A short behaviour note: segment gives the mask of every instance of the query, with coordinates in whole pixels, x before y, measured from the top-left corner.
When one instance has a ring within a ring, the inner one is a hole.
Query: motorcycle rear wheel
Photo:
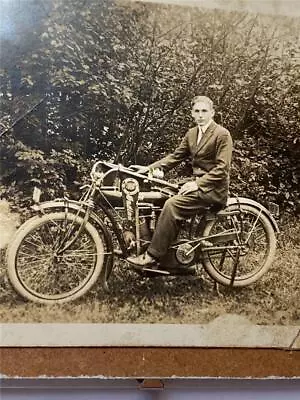
[[[231,242],[217,244],[221,247],[241,245],[240,249],[210,250],[208,246],[203,252],[203,264],[205,269],[214,280],[224,285],[230,285],[236,287],[242,287],[250,285],[260,279],[270,268],[274,259],[276,248],[276,236],[272,225],[269,219],[258,209],[250,205],[231,205],[226,208],[226,211],[236,211],[240,208],[240,212],[234,216],[226,217],[217,214],[215,219],[208,222],[203,231],[203,236],[206,237],[220,233],[233,228],[242,228],[242,234],[237,235],[236,239]],[[233,270],[236,266],[236,271]]]
[[[106,244],[102,236],[90,222],[86,222],[76,240],[72,242],[83,223],[83,219],[79,216],[71,213],[54,212],[31,218],[20,227],[8,248],[6,258],[9,278],[12,285],[21,296],[31,301],[47,304],[53,304],[62,303],[77,299],[85,294],[96,282],[103,267],[106,249]],[[67,247],[65,251],[59,252],[63,247]]]

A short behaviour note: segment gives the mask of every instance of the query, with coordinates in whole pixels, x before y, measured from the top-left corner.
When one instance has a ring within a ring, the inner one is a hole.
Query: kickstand
[[[107,281],[108,280],[103,280],[102,285],[103,289],[107,294],[111,292],[110,291]]]
[[[214,284],[214,291],[217,295],[219,298],[221,295],[221,294],[219,290],[219,283],[215,281]]]

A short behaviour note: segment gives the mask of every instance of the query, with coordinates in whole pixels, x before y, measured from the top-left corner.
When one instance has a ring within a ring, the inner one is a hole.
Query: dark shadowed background
[[[146,164],[171,151],[192,123],[189,110],[190,98],[197,94],[208,95],[215,101],[216,119],[231,131],[234,141],[234,150],[230,192],[257,200],[266,205],[270,201],[278,202],[281,210],[279,248],[272,272],[254,287],[232,292],[224,291],[221,298],[216,298],[210,282],[204,281],[203,291],[193,282],[189,288],[172,283],[163,288],[150,282],[138,281],[130,275],[116,275],[112,288],[113,301],[97,289],[91,293],[88,306],[81,302],[65,306],[63,314],[55,306],[46,312],[42,307],[19,303],[9,289],[2,266],[1,280],[3,321],[44,321],[63,320],[101,322],[127,321],[176,322],[205,322],[225,312],[237,312],[251,317],[254,322],[294,324],[299,322],[299,253],[300,243],[299,159],[300,153],[299,82],[300,40],[296,2],[265,2],[221,1],[192,3],[185,5],[103,0],[1,0],[0,41],[0,134],[0,198],[9,202],[13,211],[25,216],[33,188],[36,184],[43,189],[43,199],[58,197],[65,191],[76,197],[93,161],[97,159],[112,160],[126,164],[138,163]],[[188,164],[175,171],[170,177],[187,174]]]

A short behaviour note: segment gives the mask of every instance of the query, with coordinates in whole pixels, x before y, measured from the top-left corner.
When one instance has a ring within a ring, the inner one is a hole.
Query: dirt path
[[[4,200],[0,200],[0,249],[4,249],[6,247],[17,228],[20,222],[20,219],[18,214],[17,213],[13,213],[10,211],[10,207],[8,202]]]

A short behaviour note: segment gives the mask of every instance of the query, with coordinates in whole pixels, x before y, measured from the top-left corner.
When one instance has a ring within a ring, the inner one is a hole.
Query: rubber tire
[[[264,227],[266,235],[268,239],[269,245],[268,254],[264,263],[258,270],[247,278],[234,280],[232,287],[243,287],[248,286],[259,280],[270,268],[274,259],[276,250],[276,243],[277,241],[274,229],[269,219],[262,213],[259,217]],[[231,284],[231,279],[227,278],[223,275],[218,272],[210,261],[206,259],[203,260],[203,265],[205,269],[212,279],[223,285],[228,286]],[[261,211],[250,205],[243,204],[239,206],[242,208],[242,209],[258,216]],[[203,232],[203,236],[209,236],[210,233],[216,221],[217,220],[212,220],[207,223],[205,227]],[[227,207],[226,210],[233,210],[238,208],[238,205],[233,204]]]
[[[97,253],[102,255],[101,258],[98,254],[94,270],[85,285],[67,296],[55,299],[50,299],[42,296],[38,296],[34,293],[28,290],[22,283],[19,278],[16,268],[16,258],[18,250],[24,239],[32,230],[53,219],[65,219],[65,212],[52,212],[54,213],[49,213],[42,216],[35,216],[28,220],[19,228],[7,250],[6,255],[6,262],[8,270],[8,276],[11,283],[15,290],[24,298],[31,301],[48,305],[68,302],[79,298],[88,292],[98,279],[102,269],[104,261],[104,257],[103,255],[104,251],[103,242],[96,228],[89,222],[86,223],[85,228],[90,235],[96,245]],[[69,218],[73,221],[75,218],[79,223],[84,222],[82,218],[71,213],[68,213],[68,220]]]

